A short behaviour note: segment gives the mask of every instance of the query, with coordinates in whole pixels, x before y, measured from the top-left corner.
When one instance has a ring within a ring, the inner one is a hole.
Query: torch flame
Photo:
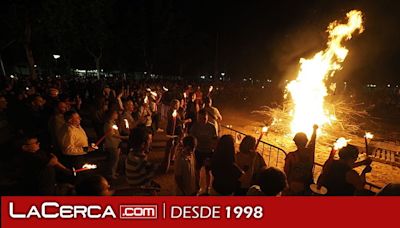
[[[167,89],[164,85],[163,87],[163,90],[167,92],[168,90],[169,92],[168,87]]]
[[[339,137],[341,138],[338,138],[336,142],[332,145],[334,145],[334,150],[338,150],[342,148],[347,146],[348,142],[352,140],[348,140],[343,137]]]
[[[127,119],[124,119],[125,125],[126,128],[129,129],[129,123]]]
[[[262,133],[266,133],[268,131],[268,127],[266,126],[265,125],[262,129]]]
[[[176,118],[177,114],[177,110],[174,110],[172,114],[172,117],[175,118]]]
[[[118,130],[118,126],[117,125],[113,125],[112,127],[114,130]]]
[[[158,96],[156,92],[152,91],[150,91],[150,93],[153,97],[157,97]]]
[[[211,93],[213,89],[213,86],[210,86],[209,89],[209,93]]]
[[[361,11],[353,10],[347,13],[347,24],[340,24],[336,21],[332,22],[328,27],[329,38],[326,49],[317,53],[310,59],[300,58],[300,69],[296,79],[290,82],[286,87],[287,91],[290,92],[294,105],[294,110],[291,112],[293,117],[291,125],[291,130],[293,134],[299,132],[305,132],[310,136],[312,132],[312,126],[315,124],[322,126],[334,120],[328,110],[325,109],[325,96],[327,96],[327,92],[326,80],[333,76],[336,71],[341,69],[341,64],[346,58],[348,51],[341,43],[345,40],[349,40],[357,29],[359,33],[363,32],[362,19],[362,15]]]
[[[93,164],[89,164],[87,163],[83,165],[82,168],[85,169],[96,169],[97,167],[97,165]]]
[[[368,132],[366,132],[364,136],[366,139],[372,139],[374,136],[372,133]]]
[[[144,99],[144,103],[147,104],[148,102],[148,96],[146,95]]]

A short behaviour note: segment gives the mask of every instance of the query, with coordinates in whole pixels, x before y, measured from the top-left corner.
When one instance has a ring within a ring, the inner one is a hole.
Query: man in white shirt
[[[64,114],[66,124],[64,128],[64,131],[61,138],[61,148],[63,155],[69,158],[67,162],[73,165],[80,159],[89,152],[96,150],[88,144],[88,139],[86,134],[84,130],[80,125],[80,121],[81,119],[79,115],[76,111],[69,111]]]

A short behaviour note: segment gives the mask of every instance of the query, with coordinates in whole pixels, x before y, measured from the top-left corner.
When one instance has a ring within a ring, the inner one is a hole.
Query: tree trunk
[[[1,54],[0,55],[0,62],[2,73],[2,78],[6,78],[6,73],[4,65]]]
[[[36,80],[37,78],[37,74],[34,66],[35,64],[31,44],[31,33],[32,33],[30,17],[28,16],[26,16],[25,29],[25,40],[24,45],[30,73],[30,76],[32,80]]]
[[[97,74],[97,78],[100,79],[100,61],[102,57],[103,51],[103,47],[99,48],[99,55],[97,55],[87,47],[88,48],[86,48],[89,53],[93,58],[95,63]]]
[[[97,73],[97,78],[100,79],[100,62],[101,56],[99,57],[95,57],[95,61]]]

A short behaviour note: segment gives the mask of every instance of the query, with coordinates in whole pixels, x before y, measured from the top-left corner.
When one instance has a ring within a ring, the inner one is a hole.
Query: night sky
[[[52,54],[56,52],[61,54],[60,64],[65,68],[95,69],[95,64],[88,50],[96,52],[102,47],[101,67],[108,71],[117,70],[124,72],[147,71],[168,75],[180,75],[190,78],[198,77],[203,74],[210,75],[217,71],[226,73],[235,79],[250,77],[262,79],[284,80],[295,77],[300,57],[308,57],[325,48],[327,39],[326,28],[331,21],[344,19],[346,12],[356,8],[363,12],[365,31],[344,44],[350,51],[341,71],[335,76],[340,80],[360,82],[391,83],[399,83],[400,39],[400,1],[378,0],[357,1],[353,0],[333,1],[324,0],[304,1],[285,0],[275,1],[163,1],[152,0],[132,1],[101,0],[95,1],[61,0],[57,1],[43,0],[34,4],[21,1],[1,1],[0,6],[0,25],[1,29],[0,48],[14,40],[12,44],[0,51],[8,72],[12,72],[13,66],[26,64],[26,58],[23,46],[24,16],[28,11],[32,22],[32,39],[33,53],[36,63],[44,68],[53,66]]]

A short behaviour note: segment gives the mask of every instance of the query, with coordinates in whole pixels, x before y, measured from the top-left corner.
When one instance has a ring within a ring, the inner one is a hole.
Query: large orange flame
[[[327,29],[329,36],[326,49],[317,53],[310,59],[300,58],[300,70],[296,79],[288,83],[286,89],[290,94],[294,104],[294,108],[291,113],[293,117],[291,124],[291,129],[292,133],[300,132],[304,132],[310,135],[312,131],[313,124],[317,124],[322,127],[325,124],[330,123],[336,118],[325,108],[325,98],[328,94],[327,89],[326,82],[328,78],[333,76],[336,71],[342,69],[340,64],[344,61],[348,53],[348,49],[341,45],[342,41],[351,39],[352,35],[357,29],[359,33],[363,33],[362,19],[362,15],[361,11],[353,10],[347,13],[347,24],[341,24],[336,21],[330,23]]]

